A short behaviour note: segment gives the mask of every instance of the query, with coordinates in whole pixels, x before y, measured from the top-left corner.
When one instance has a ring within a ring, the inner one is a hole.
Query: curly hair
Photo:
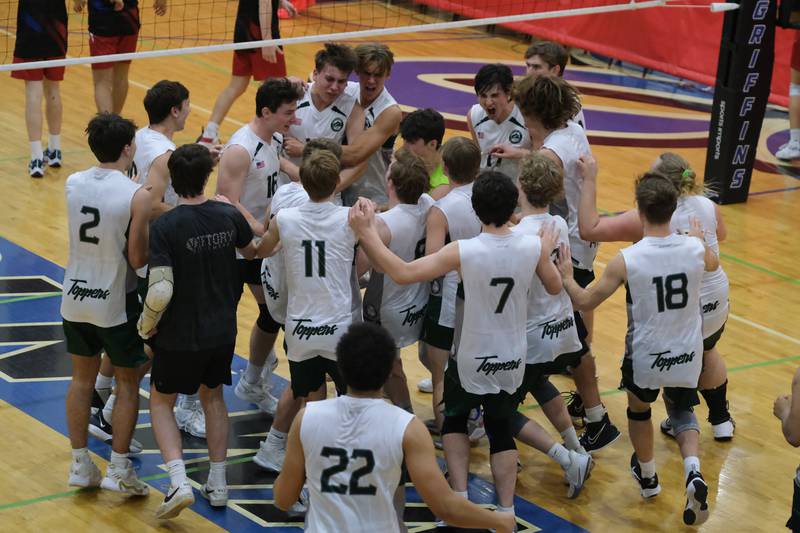
[[[564,127],[569,119],[576,115],[581,110],[581,105],[578,91],[569,83],[561,77],[551,76],[527,76],[515,84],[513,96],[515,102],[524,116],[538,120],[547,130],[554,130]]]
[[[523,158],[520,165],[519,184],[528,202],[534,207],[546,207],[556,199],[562,196],[564,191],[563,176],[563,171],[552,159],[538,152],[533,152]]]

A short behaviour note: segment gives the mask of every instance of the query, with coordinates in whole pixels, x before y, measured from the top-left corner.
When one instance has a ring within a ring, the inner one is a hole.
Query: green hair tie
[[[685,178],[691,178],[693,173],[693,172],[691,169],[687,168],[682,173],[682,177]]]

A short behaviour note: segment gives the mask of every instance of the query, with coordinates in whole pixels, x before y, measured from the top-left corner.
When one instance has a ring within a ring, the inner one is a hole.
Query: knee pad
[[[510,424],[512,435],[516,438],[527,423],[530,419],[526,416],[519,412],[517,412],[512,416]],[[485,420],[484,422],[484,428],[485,426]]]
[[[276,334],[280,329],[281,325],[274,320],[269,312],[266,304],[258,304],[259,314],[256,323],[258,328],[267,333]]]
[[[790,92],[789,90],[790,97],[799,96],[800,96],[800,84],[790,83]]]
[[[445,416],[441,432],[442,435],[453,433],[459,433],[467,435],[467,423],[468,417],[467,413],[462,415],[450,416]]]
[[[503,418],[487,417],[484,411],[484,423],[490,445],[490,454],[494,454],[510,450],[516,450],[516,444],[514,440],[514,434],[512,431],[512,418]]]
[[[699,434],[700,428],[696,416],[691,410],[681,409],[669,409],[668,407],[667,411],[675,436],[687,430],[696,430]]]
[[[540,406],[542,406],[557,397],[560,393],[558,389],[545,377],[541,381],[537,382],[530,392],[533,396]]]
[[[627,415],[628,419],[635,421],[647,421],[651,419],[652,411],[650,407],[645,412],[635,412],[628,408],[627,411]]]

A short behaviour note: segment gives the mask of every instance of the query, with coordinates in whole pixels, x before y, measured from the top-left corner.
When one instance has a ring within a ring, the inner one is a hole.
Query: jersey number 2
[[[349,462],[347,450],[339,448],[325,446],[320,453],[322,457],[338,459],[338,463],[323,470],[321,476],[321,492],[356,495],[375,495],[377,491],[375,485],[362,486],[358,483],[362,477],[372,472],[375,466],[374,456],[372,450],[362,449],[354,449],[350,458],[354,460],[361,458],[365,459],[365,465],[353,471],[350,478],[349,485],[331,483],[331,477],[346,470]]]
[[[514,279],[507,277],[500,277],[496,278],[492,278],[490,282],[491,286],[505,285],[495,312],[497,315],[503,312],[505,306],[510,293],[514,286]]]
[[[98,226],[100,221],[100,213],[97,208],[86,206],[82,206],[80,212],[91,216],[91,220],[87,221],[80,225],[79,232],[79,237],[80,241],[90,243],[95,245],[99,244],[99,237],[88,235],[88,230],[92,229]]]

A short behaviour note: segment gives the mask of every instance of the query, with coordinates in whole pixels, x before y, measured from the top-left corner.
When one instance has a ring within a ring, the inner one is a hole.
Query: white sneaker
[[[417,387],[420,392],[427,393],[433,393],[433,388],[432,381],[429,377],[418,381]]]
[[[228,500],[228,490],[227,486],[210,488],[207,482],[201,488],[200,492],[209,502],[212,507],[226,507]]]
[[[486,434],[482,413],[480,408],[470,410],[467,425],[467,433],[471,444],[477,444]]]
[[[800,158],[800,142],[790,140],[789,142],[783,145],[776,151],[775,156],[779,159],[784,160],[788,160]]]
[[[111,463],[108,464],[106,474],[101,483],[101,488],[115,491],[137,496],[145,496],[149,494],[149,486],[139,479],[130,460],[127,460],[125,467],[118,467]]]
[[[195,437],[200,438],[206,438],[206,431],[205,416],[199,401],[183,405],[178,404],[175,411],[175,417],[178,428]]]
[[[261,441],[259,450],[253,458],[254,463],[267,470],[271,470],[276,472],[280,472],[285,458],[285,449],[275,445],[269,442],[269,437],[263,441]]]
[[[278,404],[278,398],[277,398],[267,391],[265,386],[264,391],[265,395],[263,400],[257,402],[257,405],[261,411],[271,415],[274,415],[276,412]]]
[[[580,454],[574,451],[569,451],[570,460],[570,464],[565,470],[565,477],[569,484],[567,492],[568,498],[573,499],[578,496],[586,480],[589,476],[593,466],[593,461],[591,456],[587,454]]]
[[[157,510],[155,516],[159,519],[169,519],[177,517],[183,509],[192,505],[195,500],[191,487],[188,482],[184,482],[178,488],[169,487],[164,500]]]
[[[71,486],[84,488],[93,487],[99,487],[103,476],[98,468],[90,458],[71,462],[68,485]]]
[[[244,373],[242,373],[239,380],[236,385],[234,392],[237,398],[250,403],[257,404],[262,401],[265,397],[263,382],[260,380],[255,383],[249,383],[245,378]]]
[[[735,428],[735,423],[732,417],[729,420],[720,424],[712,425],[714,436],[715,441],[728,441],[732,440],[734,434]]]

